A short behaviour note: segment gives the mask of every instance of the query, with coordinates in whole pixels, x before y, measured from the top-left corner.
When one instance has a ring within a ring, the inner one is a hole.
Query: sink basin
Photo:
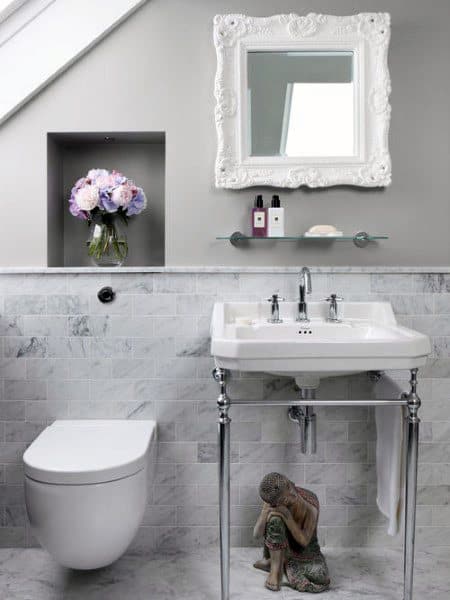
[[[280,305],[280,316],[284,322],[277,324],[268,323],[270,308],[267,303],[242,303],[226,302],[215,304],[212,319],[212,333],[211,352],[218,366],[229,370],[258,371],[294,377],[305,387],[316,387],[321,378],[377,370],[409,369],[423,366],[431,350],[430,342],[427,336],[398,324],[389,302],[341,302],[340,307],[341,322],[328,322],[328,304],[310,301],[308,308],[310,321],[306,323],[296,322],[297,302],[287,302]]]

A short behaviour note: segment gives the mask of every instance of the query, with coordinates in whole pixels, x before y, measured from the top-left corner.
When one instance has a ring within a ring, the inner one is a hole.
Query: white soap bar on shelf
[[[310,228],[305,234],[306,237],[330,237],[328,236],[336,237],[343,236],[343,232],[337,230],[335,226],[329,225],[315,225]]]

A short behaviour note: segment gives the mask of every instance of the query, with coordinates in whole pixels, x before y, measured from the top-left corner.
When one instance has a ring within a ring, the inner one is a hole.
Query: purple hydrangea
[[[104,188],[100,190],[100,203],[99,208],[109,213],[113,213],[117,212],[118,208],[112,201],[110,192]]]
[[[126,213],[129,216],[135,215],[140,213],[145,209],[147,204],[147,200],[142,188],[136,188],[136,194],[132,198],[127,208]]]

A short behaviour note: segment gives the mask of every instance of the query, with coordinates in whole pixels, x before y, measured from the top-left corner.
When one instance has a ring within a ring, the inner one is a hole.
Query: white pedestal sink
[[[417,392],[417,369],[424,365],[431,348],[428,337],[398,324],[389,303],[380,302],[340,303],[340,322],[327,320],[330,308],[324,303],[308,302],[309,322],[296,322],[298,303],[283,303],[280,308],[281,322],[268,322],[272,311],[267,303],[225,303],[215,303],[211,328],[212,337],[211,348],[216,364],[213,374],[220,391],[217,401],[218,415],[220,556],[221,560],[221,600],[229,600],[230,496],[231,428],[230,408],[234,405],[263,406],[269,404],[309,407],[317,405],[345,405],[349,403],[362,406],[402,406],[407,414],[407,429],[404,440],[406,464],[404,548],[404,600],[412,600],[413,590],[414,550],[419,435],[419,410],[421,402]],[[318,387],[321,378],[367,371],[399,370],[410,369],[410,390],[399,398],[350,400],[315,400],[313,388]],[[300,399],[273,401],[263,398],[259,400],[231,399],[227,393],[227,375],[230,370],[257,371],[294,377],[302,390]]]
[[[270,309],[267,303],[215,303],[212,320],[212,334],[211,353],[215,358],[217,366],[228,370],[259,371],[280,375],[295,377],[300,387],[317,387],[320,378],[369,371],[378,371],[416,368],[424,365],[431,350],[429,337],[397,324],[390,302],[349,302],[340,304],[340,322],[327,321],[328,307],[326,303],[308,302],[309,322],[296,322],[297,302],[283,303],[280,307],[281,323],[269,323]]]

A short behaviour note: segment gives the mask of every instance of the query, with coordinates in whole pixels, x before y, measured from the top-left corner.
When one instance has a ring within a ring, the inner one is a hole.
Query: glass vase
[[[88,247],[88,253],[94,265],[101,267],[117,267],[122,265],[127,257],[128,253],[128,248],[127,237],[125,233],[125,224],[114,214],[103,215],[97,220],[91,223],[89,239],[87,243]]]

